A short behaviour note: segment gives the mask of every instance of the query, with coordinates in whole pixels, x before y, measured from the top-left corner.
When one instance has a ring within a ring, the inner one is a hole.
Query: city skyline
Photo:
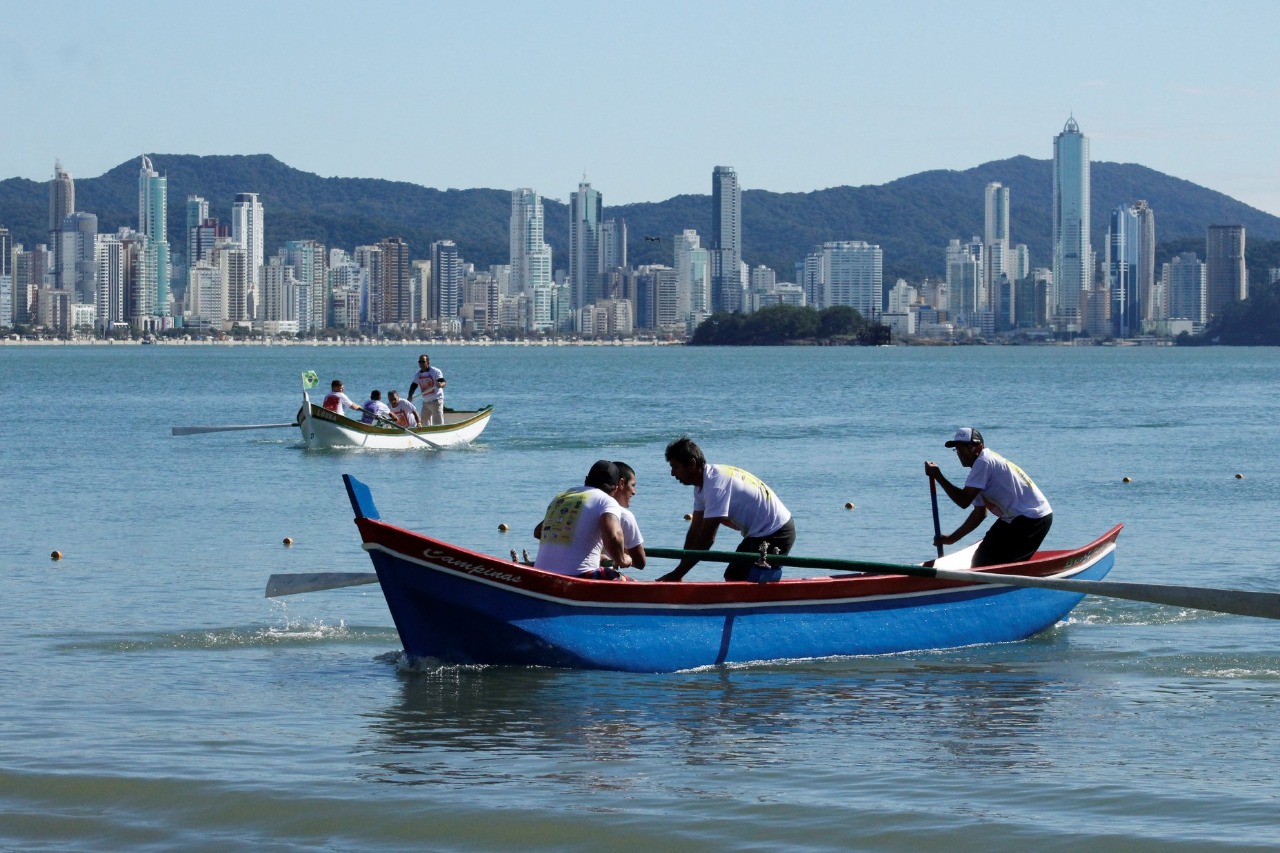
[[[305,15],[286,5],[229,1],[212,17],[194,7],[140,0],[126,17],[94,4],[63,9],[0,0],[7,26],[0,34],[0,77],[16,120],[0,126],[0,176],[45,180],[54,156],[86,178],[145,152],[269,154],[311,173],[405,181],[438,189],[533,187],[563,203],[573,187],[563,175],[610,175],[607,192],[613,204],[655,201],[705,189],[705,163],[733,162],[747,189],[802,193],[830,187],[876,185],[931,169],[957,169],[1018,155],[1043,157],[1046,132],[1070,113],[1086,118],[1090,137],[1110,162],[1138,162],[1280,215],[1280,182],[1268,144],[1280,129],[1279,92],[1271,83],[1280,67],[1268,40],[1280,6],[1249,0],[1215,8],[1189,3],[1078,3],[1068,12],[979,2],[957,17],[945,3],[664,3],[642,10],[574,2],[519,5],[480,2],[442,13],[437,5],[386,2],[378,15],[362,15],[332,1],[309,4]],[[204,56],[217,71],[215,84],[194,89],[189,75],[176,72]],[[142,99],[141,119],[121,120],[120,104]],[[1139,31],[1147,60],[1117,64],[1115,56],[1132,56]],[[365,114],[396,116],[395,122],[349,120]],[[849,33],[876,32],[848,51]],[[456,117],[443,134],[437,119],[446,110]],[[580,121],[587,103],[603,118]],[[244,37],[243,21],[252,14],[253,37]],[[141,97],[126,85],[146,81]],[[573,97],[535,97],[539,90]]]

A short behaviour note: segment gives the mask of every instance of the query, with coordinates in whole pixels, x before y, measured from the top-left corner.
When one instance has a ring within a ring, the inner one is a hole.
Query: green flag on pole
[[[302,373],[302,382],[305,390],[316,387],[319,383],[319,378],[315,371],[306,371]]]

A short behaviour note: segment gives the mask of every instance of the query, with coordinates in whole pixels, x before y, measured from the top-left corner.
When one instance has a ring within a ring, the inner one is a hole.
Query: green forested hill
[[[744,260],[773,267],[781,280],[792,280],[794,264],[816,245],[833,240],[863,240],[883,246],[886,285],[899,277],[942,276],[945,245],[951,239],[982,235],[983,188],[997,180],[1011,189],[1011,228],[1014,241],[1028,244],[1034,266],[1050,266],[1051,161],[1017,157],[958,171],[929,171],[877,186],[838,187],[805,193],[780,193],[747,189],[743,199]],[[438,190],[407,183],[372,179],[326,178],[296,170],[268,155],[210,156],[151,154],[156,169],[168,177],[170,240],[177,253],[185,247],[185,198],[193,193],[209,199],[211,214],[227,222],[235,193],[258,192],[265,209],[265,244],[270,254],[285,240],[312,238],[347,250],[394,236],[406,238],[415,257],[427,257],[432,240],[453,239],[464,259],[482,267],[508,261],[509,189]],[[1099,254],[1109,212],[1118,205],[1145,198],[1155,211],[1158,241],[1202,248],[1208,224],[1245,224],[1252,255],[1267,241],[1280,240],[1280,219],[1206,188],[1134,164],[1092,163],[1093,226]],[[710,227],[710,195],[681,195],[659,202],[606,207],[605,216],[627,220],[631,263],[672,262],[672,236],[689,227],[698,231],[706,242]],[[97,178],[76,177],[77,208],[97,214],[102,232],[136,224],[138,159],[132,159]],[[9,227],[16,241],[30,245],[47,240],[48,192],[44,182],[13,179],[0,181],[0,224]],[[544,201],[547,238],[557,267],[567,266],[568,205],[548,199]],[[567,196],[574,187],[569,181],[564,189],[540,187],[540,193]],[[596,185],[608,202],[608,185]]]

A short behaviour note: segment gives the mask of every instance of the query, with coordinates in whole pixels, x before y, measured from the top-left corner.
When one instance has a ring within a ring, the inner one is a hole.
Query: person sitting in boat
[[[370,398],[360,407],[363,414],[360,423],[373,424],[379,419],[391,420],[390,408],[381,400],[381,392],[377,389],[370,391]]]
[[[739,531],[744,537],[736,550],[758,555],[762,545],[767,545],[770,553],[787,554],[794,545],[796,533],[791,514],[772,489],[747,471],[727,465],[707,463],[702,450],[690,437],[684,436],[670,443],[664,452],[673,478],[684,485],[694,487],[694,507],[684,546],[685,550],[708,550],[714,542],[719,527],[723,525]],[[754,559],[730,562],[723,575],[726,581],[747,581]],[[686,557],[670,572],[660,577],[658,581],[679,581],[698,563],[697,559]]]
[[[393,389],[388,392],[388,405],[392,419],[400,426],[412,428],[418,426],[420,422],[417,412],[412,403],[399,397],[397,389]]]
[[[1043,493],[1020,467],[987,448],[979,430],[964,426],[944,445],[955,450],[962,466],[971,469],[964,486],[958,488],[942,474],[938,465],[930,461],[925,462],[926,475],[940,485],[953,502],[962,508],[973,507],[972,512],[960,526],[949,535],[935,536],[935,545],[952,545],[977,528],[989,511],[997,516],[997,520],[986,533],[973,557],[972,568],[1020,562],[1032,557],[1049,532],[1052,522],[1052,508]]]
[[[345,394],[342,380],[335,379],[331,383],[331,390],[323,399],[322,408],[345,416],[345,409],[351,409],[359,411],[360,407]]]
[[[643,570],[648,560],[643,546],[644,540],[634,515],[630,508],[630,503],[636,492],[636,477],[634,469],[626,463],[615,460],[613,464],[619,469],[619,479],[612,495],[621,507],[620,522],[623,531],[624,547],[631,558],[633,568]]]
[[[423,353],[418,359],[419,369],[412,378],[408,398],[412,402],[415,389],[421,390],[422,412],[420,422],[425,425],[439,425],[444,423],[443,410],[443,392],[446,382],[440,369],[431,366],[429,356]]]
[[[624,536],[620,520],[622,508],[612,495],[619,481],[618,467],[608,460],[598,460],[591,468],[582,486],[558,494],[549,504],[543,519],[534,529],[534,536],[540,543],[534,564],[536,568],[571,576],[609,580],[626,579],[616,569],[631,567],[632,561],[624,545]],[[612,559],[616,568],[600,568],[602,552]]]

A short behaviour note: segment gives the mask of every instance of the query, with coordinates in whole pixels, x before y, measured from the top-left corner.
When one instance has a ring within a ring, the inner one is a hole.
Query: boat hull
[[[790,579],[774,583],[622,583],[565,577],[475,552],[384,523],[371,511],[356,520],[407,655],[450,663],[535,665],[662,673],[712,665],[786,659],[879,654],[1019,640],[1043,631],[1065,617],[1083,596],[1077,593],[882,574],[857,574]],[[1096,580],[1106,577],[1113,563],[1118,527],[1081,550],[1041,553],[1030,562],[991,568],[1005,574]]]
[[[367,425],[317,406],[308,400],[304,404],[299,423],[306,449],[350,449],[354,448],[388,450],[439,449],[469,444],[483,432],[492,413],[492,405],[477,411],[446,411],[444,424],[415,428],[409,431],[386,426]]]

